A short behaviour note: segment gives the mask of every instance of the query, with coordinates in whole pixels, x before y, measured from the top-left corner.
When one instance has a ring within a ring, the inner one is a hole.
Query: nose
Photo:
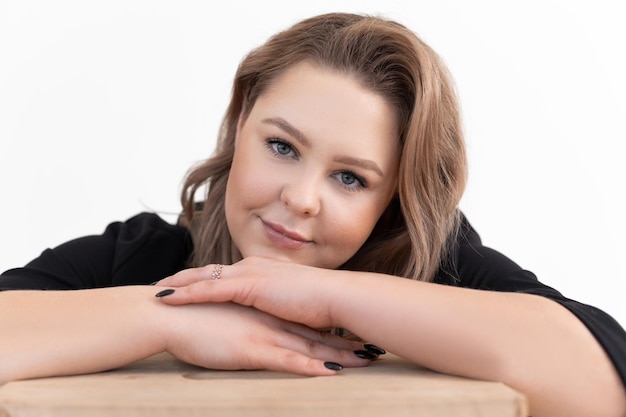
[[[281,199],[282,203],[294,212],[302,216],[315,216],[320,212],[321,206],[321,181],[310,175],[303,175],[299,177],[292,177],[284,186],[281,192]]]

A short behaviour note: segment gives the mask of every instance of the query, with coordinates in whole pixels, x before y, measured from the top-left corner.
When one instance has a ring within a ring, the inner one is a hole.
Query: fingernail
[[[376,359],[378,356],[378,355],[372,352],[364,350],[355,350],[354,353],[357,357],[370,360]]]
[[[155,297],[159,297],[158,298],[167,296],[172,294],[176,291],[173,289],[165,289],[155,294]]]
[[[377,355],[381,355],[386,354],[386,351],[383,349],[375,345],[371,344],[364,344],[364,348],[369,352]]]
[[[339,371],[343,369],[343,366],[337,363],[331,362],[324,362],[324,366],[328,369],[332,370]]]
[[[150,284],[149,285],[153,286],[157,284],[158,284],[159,281],[155,281]]]

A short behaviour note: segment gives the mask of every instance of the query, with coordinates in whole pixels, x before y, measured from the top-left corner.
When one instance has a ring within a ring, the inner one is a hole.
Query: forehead
[[[355,77],[345,73],[304,62],[293,66],[278,77],[272,84],[257,100],[249,116],[258,118],[273,117],[282,117],[309,136],[340,141],[350,141],[364,145],[399,146],[397,131],[397,118],[393,107],[379,94],[363,87]]]

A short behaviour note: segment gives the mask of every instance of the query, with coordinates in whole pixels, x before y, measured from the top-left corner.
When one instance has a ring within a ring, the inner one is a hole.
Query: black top
[[[116,222],[109,225],[102,235],[85,237],[73,240],[52,249],[48,249],[24,267],[9,270],[0,275],[0,290],[17,289],[81,289],[125,285],[148,284],[174,274],[184,268],[192,249],[192,241],[185,228],[167,223],[155,214],[142,213],[124,222]],[[435,282],[440,284],[495,291],[531,293],[551,299],[565,307],[580,319],[597,339],[613,362],[626,386],[626,332],[611,316],[596,308],[567,298],[557,291],[539,282],[533,273],[523,269],[502,254],[482,245],[480,238],[468,222],[464,219],[457,243],[445,265],[438,273]]]

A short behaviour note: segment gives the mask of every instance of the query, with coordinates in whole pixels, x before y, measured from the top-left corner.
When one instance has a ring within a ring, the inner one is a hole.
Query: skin
[[[208,280],[214,265],[184,271],[161,282],[162,286],[175,288],[175,293],[163,298],[164,303],[177,306],[230,301],[253,307],[288,320],[303,323],[315,328],[340,327],[349,329],[363,338],[413,362],[437,371],[480,379],[501,381],[527,395],[532,416],[623,416],[626,409],[624,387],[606,354],[585,327],[568,311],[550,300],[529,294],[501,293],[444,286],[384,275],[347,271],[333,271],[251,256],[236,264],[225,267],[219,280]]]
[[[399,148],[393,109],[378,95],[364,89],[355,81],[343,75],[302,63],[290,69],[264,94],[260,96],[248,116],[240,118],[234,155],[226,191],[226,217],[231,236],[244,257],[261,256],[325,268],[336,268],[347,260],[362,246],[389,202],[395,190]]]
[[[155,288],[150,286],[125,286],[97,289],[66,291],[0,291],[0,304],[4,313],[0,316],[0,359],[0,384],[15,380],[96,372],[116,368],[160,352],[166,351],[183,361],[214,369],[267,369],[305,375],[332,375],[337,372],[325,367],[323,362],[330,361],[348,367],[366,366],[370,361],[357,357],[353,351],[363,349],[362,343],[348,341],[302,325],[286,321],[252,308],[231,303],[193,305],[172,309],[159,302],[154,296]]]

